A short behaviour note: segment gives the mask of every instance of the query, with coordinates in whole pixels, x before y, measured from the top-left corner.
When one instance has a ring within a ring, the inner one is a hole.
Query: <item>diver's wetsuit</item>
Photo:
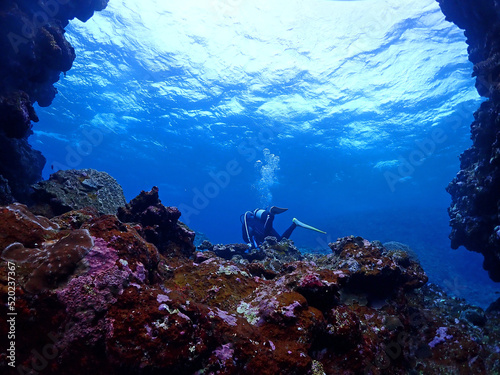
[[[245,242],[250,244],[254,248],[262,244],[266,236],[274,236],[279,241],[284,238],[288,239],[297,225],[294,223],[280,236],[273,227],[274,215],[266,209],[267,210],[257,209],[252,212],[248,211],[242,215],[242,235]]]

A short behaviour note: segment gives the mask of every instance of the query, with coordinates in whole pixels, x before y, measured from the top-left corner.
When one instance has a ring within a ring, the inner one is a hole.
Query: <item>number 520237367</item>
[[[15,263],[11,262],[8,262],[7,266],[8,270],[8,281],[7,285],[8,287],[8,307],[9,311],[15,311],[15,300],[16,278],[16,267]]]

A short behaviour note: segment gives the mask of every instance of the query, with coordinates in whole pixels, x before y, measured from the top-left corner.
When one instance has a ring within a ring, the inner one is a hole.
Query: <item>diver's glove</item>
[[[301,222],[295,218],[292,219],[293,223],[300,227],[311,230],[316,231],[320,233],[326,234],[327,233],[323,231],[306,224]]]

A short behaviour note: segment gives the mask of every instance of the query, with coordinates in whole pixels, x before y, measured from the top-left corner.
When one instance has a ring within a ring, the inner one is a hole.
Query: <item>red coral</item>
[[[145,241],[137,232],[137,231],[128,224],[121,223],[115,216],[109,215],[104,215],[89,222],[82,226],[88,229],[93,236],[97,238],[102,238],[108,246],[113,248],[116,252],[119,258],[127,259],[134,271],[137,264],[141,264],[145,267],[148,274],[148,278],[153,278],[157,269],[158,264],[160,260],[160,254],[155,246]]]
[[[42,291],[50,288],[54,288],[67,281],[81,263],[80,262],[85,255],[93,247],[93,242],[87,230],[74,230],[56,242],[50,241],[42,243],[39,248],[26,248],[20,243],[14,243],[5,248],[2,254],[2,258],[7,260],[14,261],[19,264],[26,267],[28,271],[24,283],[24,288],[28,291],[34,293]]]
[[[427,282],[428,278],[419,264],[415,261],[406,256],[402,262],[403,252],[394,252],[388,251],[382,247],[378,247],[359,237],[350,236],[339,239],[337,242],[329,244],[330,248],[338,255],[332,260],[334,267],[343,271],[348,277],[345,281],[348,287],[354,290],[362,291],[377,296],[384,296],[393,293],[401,288],[408,289],[413,289],[421,287]]]
[[[299,288],[320,288],[324,286],[324,285],[319,278],[317,274],[308,274],[303,277],[301,281],[300,280]]]
[[[43,242],[48,237],[52,236],[58,225],[46,218],[41,216],[35,216],[29,211],[25,205],[15,203],[5,207],[0,207],[0,216],[3,220],[0,220],[0,250],[14,242],[18,242],[28,247],[34,247]]]
[[[339,349],[345,350],[350,347],[351,347],[359,342],[361,337],[361,331],[359,319],[347,306],[340,306],[330,310],[326,315],[327,325],[326,330],[329,343]]]
[[[153,187],[151,191],[147,192],[143,191],[126,205],[118,210],[118,217],[123,222],[140,224],[137,229],[141,236],[149,242],[155,244],[162,254],[170,256],[191,256],[194,252],[195,248],[193,244],[195,234],[184,224],[177,220],[182,215],[176,207],[167,207],[162,204],[159,198],[157,187]]]

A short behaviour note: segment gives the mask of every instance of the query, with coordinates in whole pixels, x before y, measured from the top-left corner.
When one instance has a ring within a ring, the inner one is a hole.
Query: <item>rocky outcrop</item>
[[[175,207],[167,207],[162,204],[159,198],[158,187],[153,187],[151,191],[147,192],[143,191],[136,197],[123,207],[120,207],[118,211],[118,217],[121,221],[135,224],[136,230],[148,241],[156,245],[162,254],[168,256],[188,256],[192,255],[195,249],[193,242],[195,238],[195,232],[189,229],[185,224],[178,220],[181,215],[180,211]]]
[[[83,169],[81,170],[69,170],[59,171],[51,175],[49,179],[40,182],[34,185],[32,199],[34,203],[30,209],[36,213],[51,217],[71,211],[88,207],[94,208],[100,214],[117,214],[118,208],[125,205],[126,201],[121,187],[114,178],[105,172],[100,172],[93,169]]]
[[[482,374],[499,372],[498,349],[500,315],[493,309],[487,313],[449,297],[433,286],[426,286],[425,272],[402,250],[391,251],[359,237],[345,237],[330,245],[332,253],[324,256],[310,255],[300,260],[293,259],[295,250],[291,242],[269,243],[263,251],[270,260],[235,262],[220,258],[210,251],[196,253],[194,257],[177,253],[175,257],[158,251],[163,242],[184,243],[183,231],[149,237],[148,231],[159,232],[167,229],[166,221],[176,221],[159,202],[156,189],[142,193],[122,210],[123,222],[113,215],[100,215],[89,209],[72,211],[51,219],[34,215],[21,203],[0,208],[0,299],[0,314],[16,313],[14,320],[0,319],[0,330],[5,338],[14,326],[16,339],[13,348],[6,345],[0,349],[0,372],[52,374],[262,374],[403,374],[412,373],[441,374],[443,368],[452,373]],[[157,241],[159,247],[147,241],[143,236]]]
[[[42,0],[38,1],[8,0],[0,3],[0,90],[0,175],[7,180],[13,197],[18,200],[27,201],[29,186],[41,179],[41,173],[45,160],[38,151],[32,150],[26,139],[31,133],[32,122],[39,121],[32,104],[36,102],[42,107],[49,106],[57,92],[53,84],[59,80],[60,73],[70,69],[75,58],[75,51],[63,35],[69,20],[76,18],[86,22],[96,10],[101,10],[106,7],[108,0]],[[5,190],[0,190],[0,201],[9,199],[8,195],[3,195]]]
[[[448,20],[465,30],[468,45],[469,59],[474,65],[473,74],[476,78],[476,87],[480,95],[488,98],[474,114],[474,121],[471,126],[471,138],[474,144],[460,156],[460,171],[447,188],[452,197],[452,203],[449,209],[450,223],[452,230],[450,237],[452,247],[457,249],[461,245],[472,251],[481,252],[484,256],[484,266],[493,280],[500,281],[500,116],[500,3],[496,0],[438,0],[442,10]]]
[[[293,241],[287,239],[283,239],[278,242],[276,238],[272,236],[268,236],[260,247],[256,248],[249,248],[248,244],[239,243],[235,244],[219,244],[213,245],[207,240],[203,241],[198,247],[199,250],[207,250],[213,252],[219,257],[237,262],[250,262],[257,260],[266,262],[266,266],[270,266],[279,268],[285,263],[294,260],[300,260],[302,257],[299,251],[294,245]]]
[[[0,205],[6,205],[14,202],[14,199],[11,192],[7,179],[0,175]]]
[[[27,137],[19,139],[15,138],[9,138],[0,132],[0,174],[7,183],[8,191],[0,191],[0,200],[11,201],[16,200],[26,202],[30,201],[31,189],[31,185],[42,179],[42,170],[46,161],[41,152],[34,150],[28,142]]]

